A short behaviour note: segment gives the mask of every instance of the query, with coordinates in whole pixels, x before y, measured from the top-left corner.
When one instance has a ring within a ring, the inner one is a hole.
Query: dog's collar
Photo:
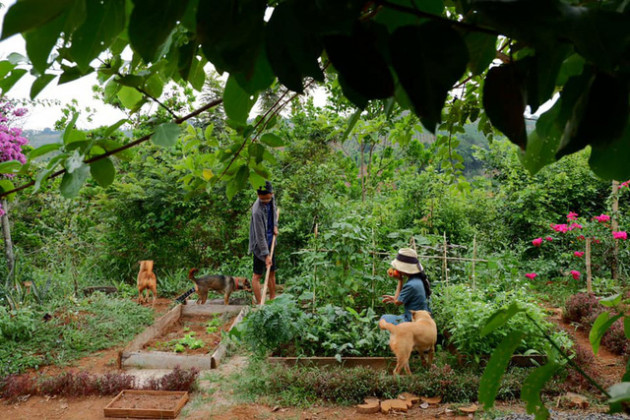
[[[234,277],[235,287],[236,290],[240,289],[239,288],[238,278],[236,277]]]

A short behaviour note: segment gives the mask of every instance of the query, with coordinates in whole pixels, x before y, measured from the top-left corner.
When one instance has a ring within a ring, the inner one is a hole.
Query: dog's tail
[[[195,281],[196,281],[194,274],[199,271],[197,268],[192,268],[189,272],[188,277],[190,280]]]
[[[383,319],[380,319],[379,324],[379,328],[384,330],[385,329],[389,331],[391,333],[395,327],[395,324],[389,323]]]

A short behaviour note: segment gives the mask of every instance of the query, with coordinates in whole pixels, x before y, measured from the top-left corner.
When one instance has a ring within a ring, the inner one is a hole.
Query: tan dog
[[[423,365],[427,367],[432,363],[434,355],[437,338],[437,327],[429,312],[423,310],[419,311],[412,311],[413,322],[404,322],[397,325],[389,323],[382,319],[378,322],[381,329],[387,329],[390,333],[390,348],[395,353],[397,360],[397,365],[393,372],[395,375],[400,373],[404,369],[407,374],[411,375],[409,364],[409,358],[414,348],[420,352]],[[425,365],[424,352],[428,350],[428,363]]]
[[[155,304],[157,293],[157,281],[155,273],[153,272],[153,268],[154,262],[150,260],[139,261],[140,266],[140,270],[137,279],[137,286],[139,295],[138,299],[138,303],[148,302],[149,294],[147,291],[146,296],[146,300],[143,292],[146,290],[151,291],[153,295],[153,299],[152,304]]]

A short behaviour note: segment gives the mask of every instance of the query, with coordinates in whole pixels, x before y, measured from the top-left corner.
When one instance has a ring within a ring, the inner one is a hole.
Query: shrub
[[[626,355],[630,353],[630,341],[626,337],[624,331],[623,319],[616,320],[602,338],[601,343],[612,352],[616,354],[622,355]]]
[[[93,395],[96,391],[96,379],[87,372],[80,372],[78,373],[70,371],[57,376],[46,378],[39,383],[39,393],[46,395],[78,396]]]
[[[37,390],[36,381],[32,375],[26,374],[19,375],[17,374],[13,374],[5,377],[0,380],[0,397],[1,397],[10,401],[21,395],[35,394]]]
[[[176,366],[171,373],[165,375],[158,379],[151,379],[145,389],[158,390],[181,391],[188,391],[192,389],[195,383],[199,373],[199,370],[193,367],[189,370],[182,369],[178,366]]]
[[[563,313],[563,319],[568,322],[575,322],[582,323],[584,318],[595,315],[595,319],[598,314],[602,312],[603,308],[599,303],[599,299],[592,293],[578,293],[568,298],[570,299],[566,301]],[[591,321],[589,325],[593,324]]]
[[[108,373],[98,378],[96,382],[96,388],[99,395],[113,395],[118,393],[124,389],[132,389],[136,387],[135,377],[130,375],[115,373]]]

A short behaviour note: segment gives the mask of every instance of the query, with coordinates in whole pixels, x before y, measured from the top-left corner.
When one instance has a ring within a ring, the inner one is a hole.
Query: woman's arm
[[[382,302],[385,303],[392,303],[398,306],[402,305],[404,303],[398,300],[398,299],[403,286],[403,280],[399,279],[395,294],[394,296],[388,295],[384,295],[383,298]]]

